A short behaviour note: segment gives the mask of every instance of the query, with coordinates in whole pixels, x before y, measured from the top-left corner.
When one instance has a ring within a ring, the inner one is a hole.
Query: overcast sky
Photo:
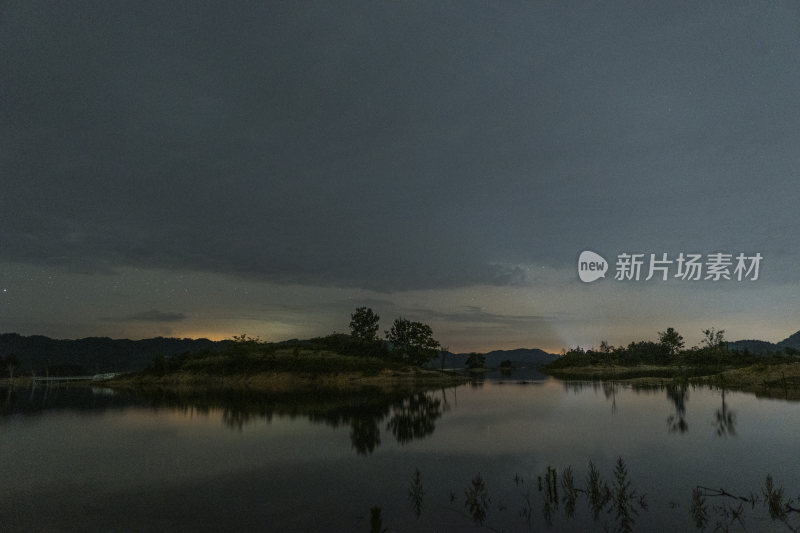
[[[400,1],[374,2],[43,2],[25,0],[0,3],[0,331],[68,338],[96,335],[138,338],[158,335],[225,338],[244,332],[270,341],[348,331],[349,313],[365,304],[381,315],[384,330],[397,315],[429,323],[442,344],[459,351],[523,347],[559,348],[655,339],[657,331],[673,325],[694,345],[705,327],[725,328],[728,339],[755,338],[777,341],[800,329],[800,208],[800,5],[795,1],[753,2]],[[651,254],[762,254],[758,280],[682,280],[669,271],[669,280],[614,280],[615,261],[623,252]],[[611,263],[605,278],[586,284],[578,278],[578,255],[592,249]]]

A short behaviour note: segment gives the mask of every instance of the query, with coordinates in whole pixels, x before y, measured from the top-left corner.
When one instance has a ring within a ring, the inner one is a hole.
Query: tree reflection
[[[617,411],[616,396],[618,385],[616,382],[610,381],[603,381],[602,386],[603,392],[606,399],[610,399],[612,404],[611,409],[612,414],[616,414]]]
[[[729,409],[726,403],[725,396],[726,391],[723,387],[721,390],[721,407],[715,411],[715,416],[716,432],[718,436],[735,436],[735,412]]]
[[[0,408],[0,415],[5,416],[10,415],[13,411],[13,407],[16,400],[16,393],[14,387],[10,387],[6,389],[6,393],[3,395],[4,399]]]
[[[594,380],[590,382],[580,381],[569,382],[571,381],[563,381],[564,389],[577,394],[581,393],[585,389],[590,388],[596,393],[602,392],[606,400],[611,401],[611,411],[612,415],[616,415],[618,410],[616,399],[617,394],[621,386],[619,382],[611,381],[604,381]],[[638,393],[638,389],[633,389]]]
[[[688,431],[688,424],[686,421],[686,403],[688,399],[688,387],[684,384],[671,384],[666,386],[666,392],[668,400],[674,405],[675,413],[670,415],[667,419],[668,428],[670,433],[676,432],[685,433]]]
[[[443,387],[441,388],[442,408],[442,412],[447,412],[451,410],[451,408],[450,404],[448,400],[446,389]]]
[[[425,437],[433,433],[435,426],[435,422],[442,414],[440,399],[429,396],[425,393],[419,393],[403,400],[393,408],[393,415],[386,426],[392,433],[400,444],[404,444],[413,440]]]
[[[469,382],[470,387],[474,389],[479,389],[483,387],[485,382],[485,375],[473,375]]]
[[[365,402],[357,406],[355,410],[344,415],[348,417],[351,429],[350,436],[352,446],[359,455],[370,455],[381,443],[379,424],[390,413],[390,406],[385,402]]]
[[[354,417],[351,423],[350,439],[353,447],[359,455],[370,455],[381,443],[378,421],[375,417],[365,416]]]
[[[435,422],[450,405],[445,388],[435,392],[384,391],[379,389],[367,389],[345,392],[332,390],[328,391],[271,393],[242,390],[196,388],[140,390],[133,403],[156,409],[173,409],[188,415],[209,415],[218,412],[225,427],[242,432],[245,426],[261,422],[269,423],[276,417],[293,419],[304,418],[313,423],[322,423],[332,427],[349,426],[349,436],[353,448],[358,455],[370,455],[382,444],[381,425],[386,424],[386,428],[400,444],[429,436],[435,429]],[[2,414],[19,408],[14,406],[13,394],[2,403]],[[101,398],[104,403],[110,402],[105,398]],[[116,403],[125,405],[121,399]]]
[[[146,402],[127,393],[116,392],[112,394],[107,394],[106,389],[76,385],[67,385],[47,383],[43,386],[37,383],[33,383],[24,387],[17,385],[8,388],[0,387],[0,424],[7,417],[17,416],[22,417],[38,416],[46,411],[73,411],[81,413],[87,413],[109,409],[120,409],[133,405],[145,406]]]

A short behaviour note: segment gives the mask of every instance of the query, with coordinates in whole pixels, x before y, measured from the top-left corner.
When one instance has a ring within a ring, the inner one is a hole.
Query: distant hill
[[[787,348],[790,352],[793,350],[800,350],[800,330],[785,339],[777,343],[772,343],[767,341],[755,340],[741,340],[728,343],[729,349],[740,351],[746,350],[752,353],[771,354],[778,352],[787,353]]]
[[[728,342],[728,349],[739,351],[744,351],[746,350],[752,353],[772,353],[779,349],[776,344],[766,341],[747,339],[749,340],[741,340],[732,342]]]
[[[34,372],[39,376],[48,372],[52,375],[89,374],[138,370],[146,368],[156,356],[170,356],[184,353],[221,352],[233,341],[213,341],[206,339],[185,339],[159,337],[139,340],[115,339],[104,337],[91,337],[74,340],[53,339],[43,336],[24,336],[14,333],[0,334],[0,359],[14,355],[19,362],[17,369],[18,375]],[[511,350],[495,350],[484,354],[488,368],[498,368],[503,361],[509,360],[515,368],[533,369],[556,360],[560,356],[538,349],[519,348]],[[778,343],[756,340],[740,340],[728,343],[729,349],[764,354],[782,354],[800,351],[800,330]],[[444,368],[464,368],[469,353],[444,352]],[[426,366],[438,369],[442,364],[441,358],[437,357]]]
[[[800,350],[800,330],[785,339],[777,343],[776,347],[777,346],[780,348],[792,348],[796,350]]]
[[[0,358],[14,356],[18,359],[17,374],[56,375],[70,375],[141,370],[146,367],[158,356],[172,356],[184,353],[221,352],[233,341],[213,341],[206,339],[185,339],[159,337],[139,340],[113,339],[106,337],[91,337],[74,340],[53,339],[45,336],[24,336],[14,333],[0,334]],[[510,360],[514,367],[534,369],[560,357],[538,349],[519,348],[514,350],[495,350],[485,354],[487,367],[498,368],[503,361]],[[445,368],[463,368],[469,354],[445,353]],[[433,368],[441,367],[441,359],[437,357],[427,365]]]
[[[536,348],[531,349],[523,348],[509,350],[496,350],[485,353],[486,367],[493,368],[499,367],[503,361],[510,360],[515,368],[535,368],[553,361],[560,357],[556,354],[551,354]],[[465,368],[467,357],[471,354],[465,353],[461,353],[457,354],[445,351],[444,362],[444,368]],[[438,368],[442,366],[442,362],[441,358],[436,358],[428,364],[429,367]]]
[[[104,337],[92,337],[74,340],[53,339],[43,336],[24,336],[14,333],[0,334],[0,357],[15,356],[19,362],[17,372],[22,375],[34,372],[38,375],[46,374],[59,375],[89,374],[137,370],[145,368],[158,355],[170,356],[188,352],[220,351],[232,341],[213,341],[206,339],[184,339],[159,337],[141,340],[115,339]]]

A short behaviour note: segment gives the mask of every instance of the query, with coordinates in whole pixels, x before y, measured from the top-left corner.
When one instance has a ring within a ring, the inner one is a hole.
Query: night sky
[[[703,327],[725,328],[727,339],[781,340],[800,328],[800,8],[796,1],[746,2],[409,1],[319,2],[48,2],[0,1],[0,331],[65,338],[178,336],[220,339],[244,332],[270,341],[348,331],[349,315],[359,305],[375,309],[385,330],[398,315],[428,323],[442,344],[457,352],[535,346],[549,350],[656,338],[656,331],[675,326],[690,345],[699,343]],[[674,260],[681,253],[732,254],[731,280],[681,280],[673,263],[667,279],[644,280],[650,252]],[[584,249],[596,252],[611,263],[605,278],[586,284],[578,278],[578,256]],[[644,253],[645,265],[641,280],[614,280],[616,258],[623,253]],[[758,279],[737,280],[732,268],[737,254],[762,255]]]

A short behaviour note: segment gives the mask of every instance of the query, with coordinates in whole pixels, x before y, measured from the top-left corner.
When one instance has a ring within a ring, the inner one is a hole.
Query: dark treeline
[[[146,374],[160,376],[183,372],[223,376],[233,374],[252,374],[262,372],[297,372],[310,374],[354,371],[376,374],[386,368],[399,368],[399,363],[392,358],[388,346],[380,343],[362,343],[345,334],[335,334],[304,340],[293,339],[279,342],[265,342],[244,335],[237,337],[222,351],[187,352],[172,356],[158,356],[142,371]]]
[[[185,339],[159,337],[141,340],[115,339],[104,337],[92,337],[74,340],[53,339],[43,336],[24,336],[14,333],[0,334],[0,371],[5,377],[9,376],[7,361],[14,361],[15,375],[78,375],[135,370],[145,368],[156,356],[169,356],[183,353],[216,352],[224,350],[233,341],[213,341],[206,339]]]
[[[399,368],[406,365],[421,366],[440,356],[440,343],[434,339],[430,326],[400,317],[395,319],[390,329],[385,331],[383,340],[378,335],[380,317],[369,308],[360,307],[351,314],[350,334],[337,333],[305,340],[295,339],[277,342],[263,342],[258,338],[249,337],[245,334],[235,336],[222,352],[188,352],[173,356],[158,355],[144,372],[151,374],[164,375],[179,372],[196,372],[217,375],[283,371],[310,373],[322,373],[355,371],[373,373],[389,368]]]
[[[746,348],[740,350],[731,348],[733,343],[728,343],[724,337],[724,330],[708,329],[702,331],[704,336],[700,346],[686,347],[682,336],[673,327],[658,333],[659,341],[634,341],[625,346],[612,346],[603,340],[599,348],[585,349],[579,347],[564,351],[562,357],[547,366],[552,369],[572,367],[614,365],[628,366],[641,365],[704,367],[743,366],[771,360],[782,361],[800,356],[800,351],[788,346],[781,349],[767,352],[754,352]]]
[[[245,335],[235,336],[233,340],[213,341],[206,339],[185,339],[159,337],[141,340],[115,339],[104,337],[92,337],[75,340],[52,339],[44,336],[24,336],[14,333],[0,334],[0,377],[30,375],[45,376],[89,375],[99,373],[133,371],[145,369],[163,371],[179,370],[200,360],[210,363],[214,356],[221,355],[234,361],[224,361],[225,370],[275,370],[276,360],[269,357],[287,349],[306,355],[323,352],[365,358],[392,363],[399,363],[420,366],[440,356],[439,342],[434,339],[430,325],[398,317],[380,339],[378,334],[380,317],[369,308],[361,307],[351,314],[350,334],[337,333],[305,340],[294,339],[280,342],[263,342]],[[311,364],[307,358],[303,361],[294,361],[287,370],[315,370],[302,365]],[[259,361],[259,368],[252,368],[254,352],[266,357]],[[317,370],[347,370],[347,368],[317,368]]]

